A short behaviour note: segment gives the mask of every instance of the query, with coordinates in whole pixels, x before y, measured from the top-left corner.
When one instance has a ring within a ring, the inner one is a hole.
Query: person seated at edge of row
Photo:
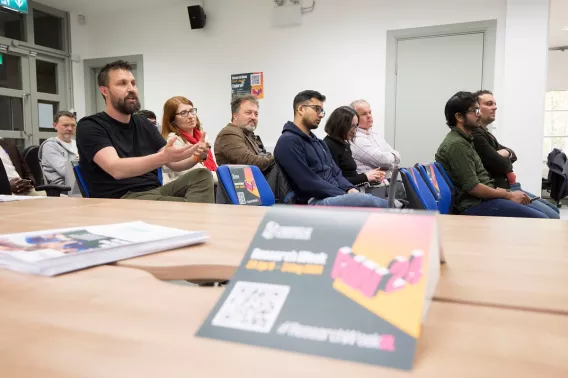
[[[327,135],[324,140],[328,147],[334,161],[340,169],[344,177],[354,185],[359,185],[368,182],[383,182],[386,173],[378,169],[373,169],[363,173],[357,173],[357,165],[353,157],[350,146],[354,139],[359,123],[359,118],[355,110],[347,106],[343,106],[334,110],[329,117],[325,126],[325,131]]]
[[[157,122],[157,118],[155,113],[153,111],[144,109],[139,111],[135,114],[137,114],[146,118],[157,128],[160,133],[161,133],[161,125]]]
[[[480,107],[480,118],[481,126],[472,131],[475,149],[488,173],[490,174],[496,186],[508,190],[516,191],[519,190],[524,192],[533,200],[531,206],[546,214],[550,219],[560,219],[559,210],[555,205],[521,189],[521,185],[516,180],[516,176],[513,170],[513,164],[517,159],[515,152],[511,149],[500,144],[488,128],[496,119],[497,104],[491,91],[482,90],[475,93],[477,99]]]
[[[255,165],[265,174],[271,169],[274,163],[274,159],[273,155],[267,152],[259,136],[254,133],[258,125],[258,118],[259,104],[257,98],[252,95],[238,95],[233,98],[231,102],[231,122],[219,132],[215,141],[214,148],[216,159],[219,165],[234,164]]]
[[[501,188],[495,187],[494,182],[483,166],[481,160],[474,147],[472,132],[481,127],[480,118],[480,110],[477,98],[472,92],[458,92],[449,99],[445,107],[445,115],[447,124],[451,129],[437,150],[435,157],[436,161],[442,164],[456,188],[455,210],[458,214],[478,216],[491,216],[537,218],[548,218],[544,213],[530,206],[530,198],[524,193],[519,191],[511,192]]]
[[[212,178],[215,185],[218,181],[216,173],[217,167],[208,143],[206,134],[202,129],[200,121],[197,115],[197,108],[193,108],[193,103],[185,97],[178,96],[168,99],[164,105],[162,124],[162,135],[165,140],[175,139],[174,147],[184,147],[190,145],[196,145],[202,140],[207,143],[208,150],[206,154],[199,156],[195,165],[189,169],[179,172],[174,171],[166,165],[162,167],[163,173],[163,183],[166,184],[177,179],[189,171],[194,169],[205,168],[211,172]]]
[[[41,168],[47,184],[60,185],[66,185],[66,169],[69,162],[78,160],[79,156],[76,142],[73,138],[76,131],[76,119],[73,113],[66,111],[60,111],[54,117],[54,121],[53,126],[57,132],[56,136],[48,139],[40,145],[38,156],[41,163]]]
[[[351,148],[353,152],[353,157],[357,165],[357,173],[365,173],[378,168],[387,171],[386,177],[390,178],[394,169],[400,164],[400,156],[399,152],[393,149],[388,143],[376,130],[373,126],[374,122],[371,108],[369,104],[366,100],[358,100],[351,103],[351,107],[356,111],[359,117],[359,124],[356,130],[355,138],[351,141]]]
[[[34,196],[41,196],[43,192],[36,192],[34,188],[35,186],[35,181],[32,173],[25,161],[22,154],[13,140],[4,139],[0,136],[0,163],[4,166],[10,185],[11,192],[15,195]]]
[[[119,60],[103,67],[97,77],[99,87],[106,104],[105,111],[79,120],[77,128],[77,143],[80,156],[79,166],[87,185],[91,197],[100,198],[112,198],[213,203],[214,197],[212,176],[207,169],[196,169],[190,171],[178,179],[161,187],[156,170],[164,165],[175,171],[183,171],[193,167],[197,162],[195,155],[201,156],[209,150],[205,141],[179,148],[174,146],[175,138],[165,141],[152,123],[145,118],[135,114],[140,108],[135,78],[131,73],[132,67],[128,62]]]
[[[316,91],[308,90],[299,93],[293,100],[294,121],[286,123],[275,147],[275,159],[282,169],[288,176],[292,187],[296,195],[297,203],[313,205],[367,207],[377,207],[386,208],[388,204],[387,200],[367,194],[360,193],[342,174],[340,169],[334,162],[326,143],[316,137],[311,131],[317,129],[325,113],[323,105],[327,97]]]

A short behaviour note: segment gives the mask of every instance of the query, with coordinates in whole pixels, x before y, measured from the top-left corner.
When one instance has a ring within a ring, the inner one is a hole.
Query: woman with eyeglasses
[[[171,138],[177,138],[173,146],[182,147],[188,145],[192,145],[203,142],[207,143],[206,134],[202,129],[197,113],[197,108],[194,108],[192,102],[186,98],[181,96],[176,96],[167,100],[164,106],[162,128],[162,135],[167,141]],[[201,156],[194,156],[195,164],[191,169],[198,168],[205,168],[211,171],[214,183],[217,184],[218,181],[216,173],[217,166],[210,148],[206,154]],[[163,166],[163,185],[175,180],[188,171],[178,172],[170,170],[167,166]]]
[[[382,182],[385,177],[385,172],[375,169],[358,175],[356,163],[353,157],[349,143],[354,140],[359,120],[357,113],[351,108],[347,106],[343,106],[334,110],[328,118],[325,128],[327,135],[324,140],[328,147],[335,162],[341,170],[344,177],[354,185],[359,185],[368,182]]]

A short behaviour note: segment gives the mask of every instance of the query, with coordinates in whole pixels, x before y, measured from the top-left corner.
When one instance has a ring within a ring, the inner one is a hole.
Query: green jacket
[[[439,147],[435,156],[436,161],[442,164],[456,188],[455,208],[455,212],[462,213],[469,208],[480,204],[484,200],[473,196],[467,193],[480,183],[488,186],[494,188],[494,183],[489,174],[485,169],[478,154],[475,149],[472,136],[469,136],[455,126],[447,135]]]

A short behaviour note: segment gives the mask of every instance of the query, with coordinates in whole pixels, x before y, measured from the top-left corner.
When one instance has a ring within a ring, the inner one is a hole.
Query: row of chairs
[[[434,211],[438,211],[442,214],[451,214],[453,209],[453,203],[455,195],[455,188],[442,166],[438,163],[425,164],[427,165],[417,164],[414,167],[395,169],[391,180],[395,182],[400,174],[406,193],[410,208]],[[72,188],[64,186],[46,185],[38,156],[39,146],[30,146],[23,152],[24,159],[29,167],[37,183],[36,190],[46,190],[49,196],[58,196],[63,192],[68,192]],[[216,196],[218,203],[240,204],[234,187],[229,166],[219,166],[217,172],[220,187]],[[271,206],[276,202],[273,192],[261,171],[255,166],[250,166],[261,197],[261,206]],[[78,187],[83,197],[89,198],[89,191],[87,185],[82,175],[78,164],[74,163],[73,170]],[[11,194],[10,187],[3,165],[0,169],[0,194]],[[394,190],[390,190],[389,197],[391,208],[394,201]],[[158,168],[157,172],[159,181],[163,183],[162,170]],[[395,188],[394,184],[391,189]]]
[[[410,168],[395,169],[392,176],[391,181],[395,182],[400,174],[407,196],[410,208],[434,211],[438,211],[442,214],[451,214],[453,210],[455,188],[443,167],[438,163],[425,164],[427,165],[418,164]],[[229,166],[219,166],[217,172],[221,194],[216,197],[225,203],[238,205],[239,203],[236,191],[233,184]],[[272,206],[275,202],[274,194],[262,173],[256,166],[250,166],[260,195],[262,206]],[[389,207],[394,207],[396,185],[391,185],[388,196],[389,200]]]
[[[407,196],[411,208],[433,211],[438,211],[442,214],[450,214],[453,212],[454,200],[456,192],[455,187],[443,167],[439,163],[417,164],[413,167],[396,169],[393,175],[394,180],[400,174]]]

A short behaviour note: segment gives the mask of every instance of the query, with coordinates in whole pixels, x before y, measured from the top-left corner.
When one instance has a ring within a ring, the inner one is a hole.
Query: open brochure
[[[188,231],[153,225],[138,221],[125,223],[39,231],[33,232],[0,235],[0,267],[16,271],[41,275],[51,276],[92,266],[104,264],[148,254],[182,247],[205,242],[209,237],[203,232]]]

